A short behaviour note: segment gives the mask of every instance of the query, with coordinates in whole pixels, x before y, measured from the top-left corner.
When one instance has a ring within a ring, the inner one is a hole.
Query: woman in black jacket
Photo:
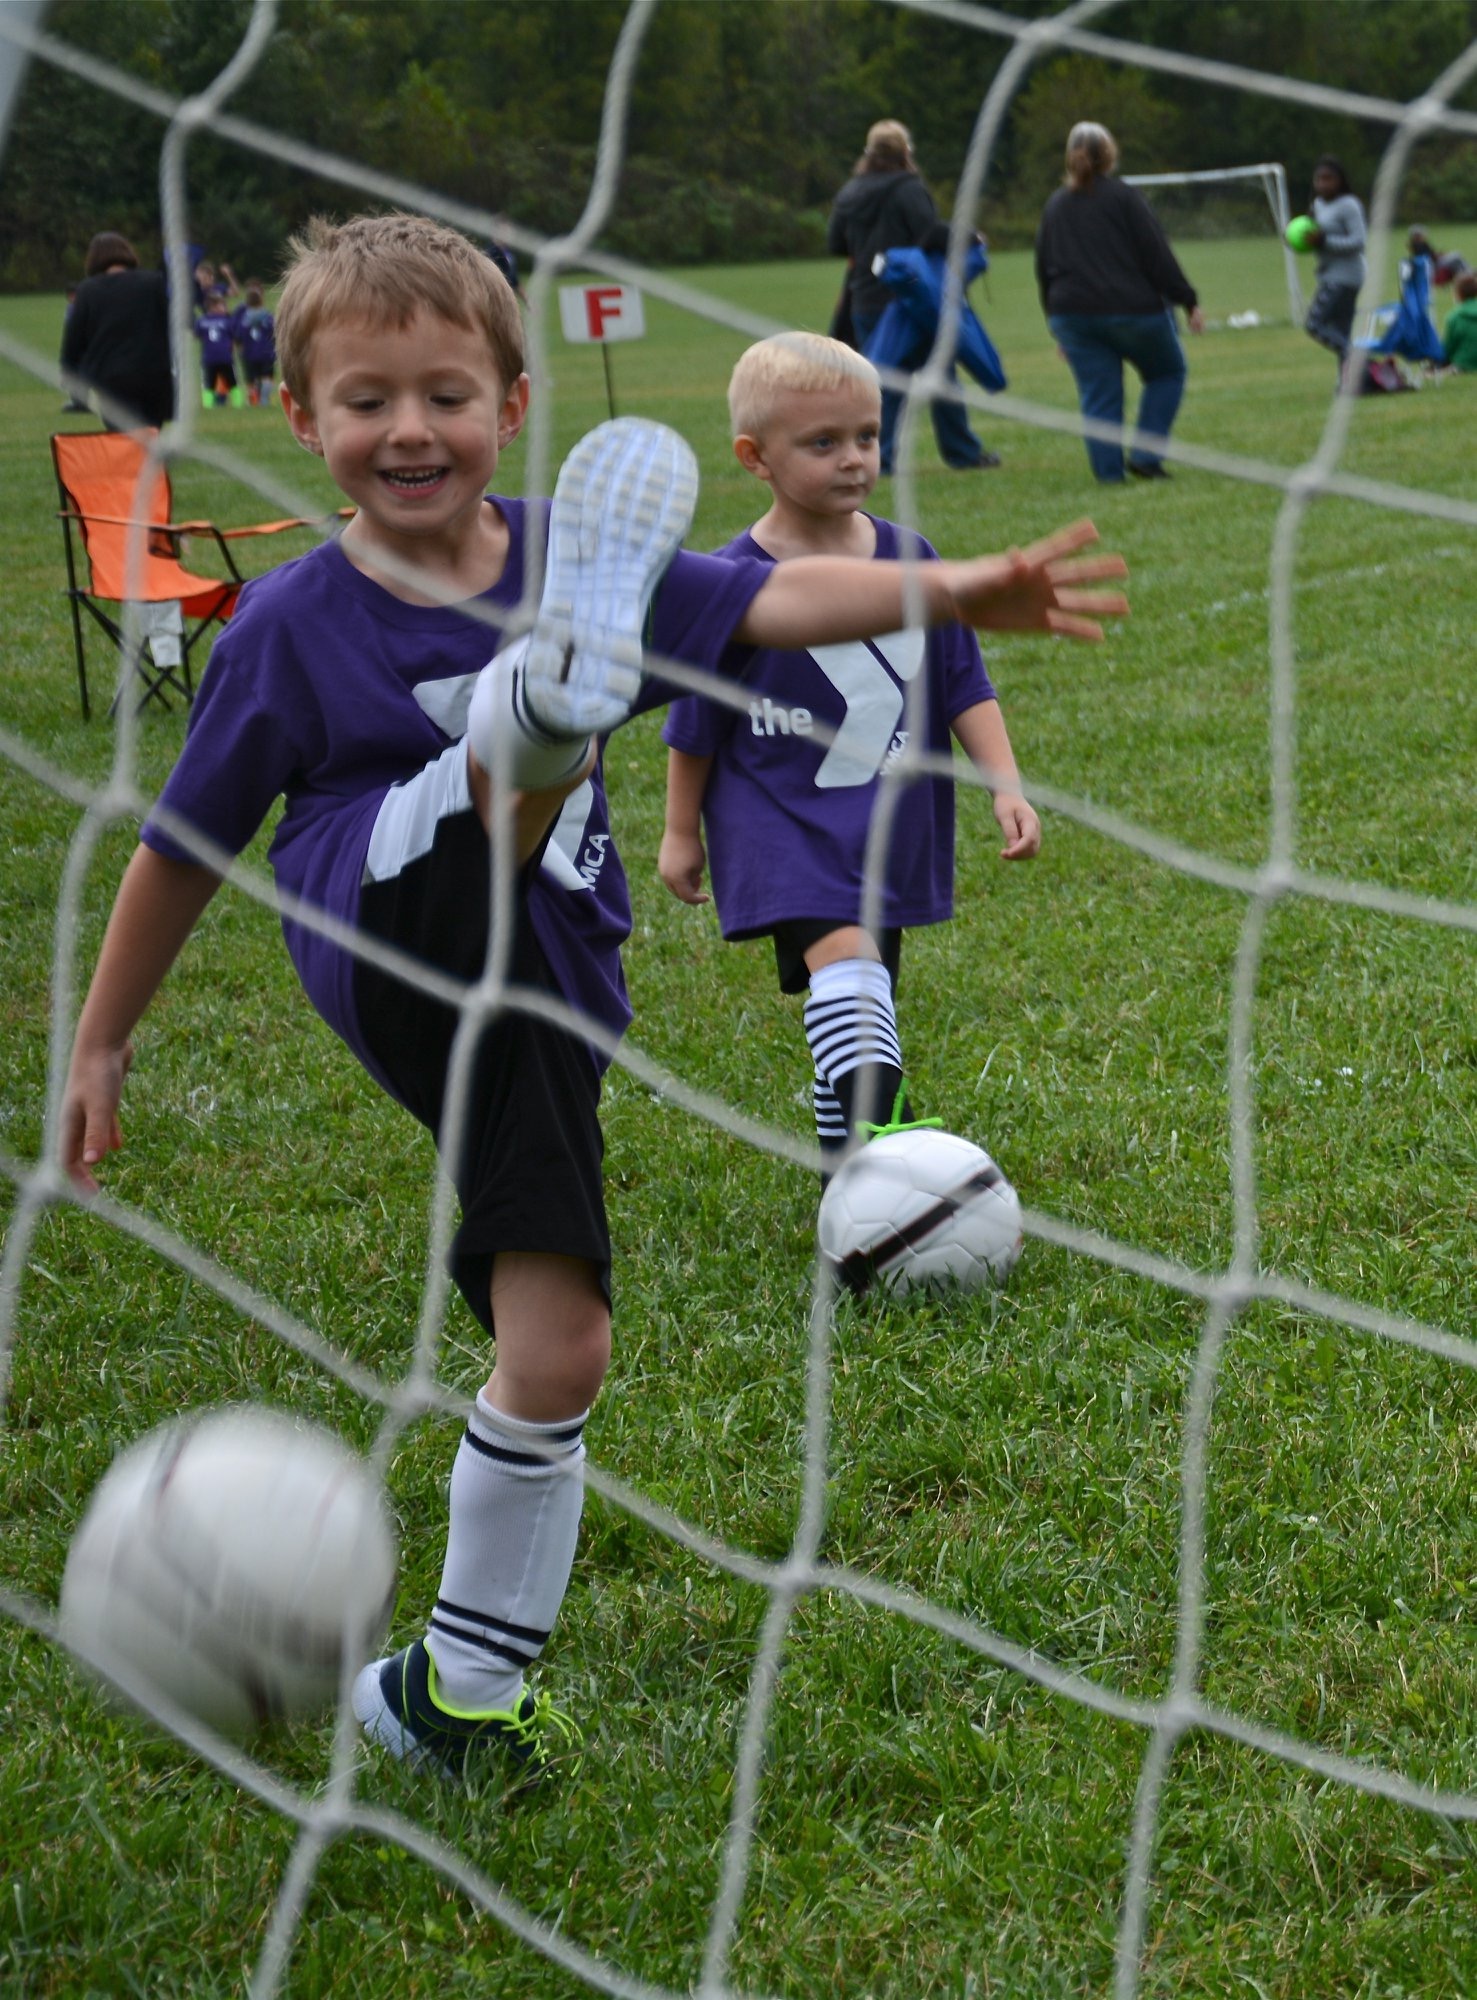
[[[1066,182],[1045,204],[1036,239],[1036,277],[1051,332],[1073,371],[1083,417],[1121,427],[1124,415],[1123,362],[1133,365],[1143,383],[1135,440],[1127,460],[1127,472],[1143,479],[1169,477],[1161,456],[1183,394],[1187,368],[1172,309],[1183,306],[1192,332],[1200,333],[1204,323],[1195,291],[1181,268],[1155,215],[1137,190],[1112,177],[1118,154],[1114,138],[1102,125],[1084,122],[1073,126],[1066,147]],[[1084,441],[1093,473],[1100,482],[1121,483],[1126,475],[1122,444],[1089,437]]]
[[[138,425],[160,427],[173,416],[175,400],[170,347],[167,286],[163,273],[141,270],[132,244],[119,233],[107,231],[93,237],[85,258],[85,276],[65,321],[60,364],[69,389],[76,385],[101,394],[130,414]]]
[[[849,259],[847,282],[854,345],[863,352],[892,295],[874,274],[873,261],[893,248],[916,248],[940,225],[936,206],[916,166],[907,129],[895,120],[882,120],[869,129],[864,152],[854,172],[835,198],[828,228],[828,249]],[[999,465],[998,456],[985,450],[970,426],[962,404],[946,398],[931,403],[932,420],[941,456],[954,469],[965,470]],[[884,389],[880,441],[881,472],[893,471],[893,440],[902,395]]]

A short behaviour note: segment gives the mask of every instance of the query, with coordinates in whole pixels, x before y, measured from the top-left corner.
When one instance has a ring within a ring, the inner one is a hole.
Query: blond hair
[[[828,336],[798,330],[771,336],[747,348],[733,369],[728,392],[732,435],[761,438],[778,396],[787,391],[824,392],[859,383],[876,390],[880,401],[880,380],[872,364],[852,348]]]
[[[907,128],[898,120],[884,119],[874,123],[868,130],[861,164],[863,171],[875,172],[911,170],[915,167],[911,136]]]
[[[1118,147],[1110,131],[1104,125],[1082,120],[1073,126],[1068,136],[1065,153],[1065,176],[1067,184],[1081,191],[1095,179],[1110,174],[1118,161]]]
[[[484,336],[505,391],[524,372],[523,326],[514,293],[490,259],[460,232],[421,216],[397,212],[356,217],[342,224],[317,216],[289,243],[290,259],[276,316],[276,340],[283,381],[295,399],[310,410],[313,342],[324,326],[350,320],[366,321],[374,327],[404,328],[423,310]]]

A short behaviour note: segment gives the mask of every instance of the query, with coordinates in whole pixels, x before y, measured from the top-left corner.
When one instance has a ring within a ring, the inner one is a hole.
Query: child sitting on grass
[[[1453,286],[1456,303],[1446,319],[1443,329],[1443,353],[1446,364],[1462,372],[1477,372],[1477,271],[1468,270],[1456,276]]]
[[[941,922],[952,916],[955,801],[953,780],[930,773],[911,780],[895,800],[875,920],[865,907],[869,835],[886,773],[916,728],[924,751],[947,756],[951,731],[990,787],[1008,862],[1033,858],[1042,839],[1038,817],[1021,792],[1003,716],[971,630],[956,625],[900,631],[865,643],[760,652],[746,672],[747,713],[692,695],[672,702],[663,734],[669,748],[666,825],[657,866],[664,882],[682,901],[700,904],[707,861],[724,938],[772,937],[782,992],[807,995],[803,1019],[814,1070],[812,1100],[824,1167],[829,1170],[865,1123],[909,1121],[894,997],[904,928]],[[734,369],[728,393],[735,455],[770,490],[768,511],[720,554],[779,565],[819,553],[888,562],[900,554],[899,529],[863,509],[879,475],[880,383],[874,367],[841,343],[817,334],[791,332],[750,346]],[[939,561],[930,544],[915,538],[912,551],[927,566]]]
[[[506,862],[516,891],[503,972],[617,1039],[629,1017],[619,949],[631,926],[625,880],[609,832],[597,737],[672,691],[642,677],[643,647],[715,672],[741,664],[744,649],[847,642],[902,623],[902,566],[821,559],[778,566],[681,553],[697,485],[691,452],[671,430],[631,419],[603,426],[574,449],[550,505],[490,495],[487,484],[525,420],[529,391],[517,301],[488,257],[451,228],[395,213],[310,227],[296,244],[277,312],[282,404],[297,442],[320,457],[357,512],[339,537],[249,583],[209,662],[183,749],[124,875],[76,1033],[59,1128],[62,1163],[81,1190],[122,1140],[118,1112],[136,1024],[220,884],[218,857],[238,855],[285,793],[270,857],[280,891],[463,988],[482,979],[488,960],[494,865]],[[598,1103],[605,1050],[523,1008],[502,1008],[478,1026],[470,1065],[452,1070],[459,1009],[288,915],[284,937],[309,999],[377,1081],[437,1135],[462,1208],[450,1261],[457,1284],[497,1350],[454,1459],[441,1587],[425,1633],[358,1674],[353,1705],[367,1735],[394,1755],[452,1776],[490,1745],[535,1778],[560,1730],[546,1692],[526,1686],[566,1591],[582,1509],[583,1428],[610,1359],[610,1244],[603,1201]],[[1095,535],[1085,522],[1025,551],[929,567],[927,616],[1096,637],[1123,598],[1079,586],[1125,573],[1119,557],[1073,558]],[[543,570],[543,594],[528,638],[497,652],[500,635],[527,629],[526,578]],[[494,825],[512,852],[493,854]]]

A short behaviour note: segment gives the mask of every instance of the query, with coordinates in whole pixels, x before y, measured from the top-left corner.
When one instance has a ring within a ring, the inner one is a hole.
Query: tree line
[[[1009,45],[1002,37],[880,0],[661,0],[642,45],[630,107],[625,175],[603,245],[649,263],[675,264],[821,254],[828,207],[875,117],[903,119],[941,208],[951,202],[979,108]],[[232,113],[552,234],[572,227],[588,195],[610,61],[627,7],[617,0],[284,0],[266,57],[229,105]],[[977,221],[997,246],[1029,240],[1041,203],[1059,178],[1063,137],[1077,117],[1097,117],[1120,137],[1125,172],[1283,161],[1299,193],[1319,152],[1341,153],[1357,188],[1367,194],[1389,127],[1104,59],[1068,53],[1039,62],[1015,97],[985,184]],[[101,227],[122,229],[151,261],[160,253],[160,117],[40,60],[32,63],[0,167],[0,288],[50,290],[76,278],[88,238]],[[1477,0],[1129,0],[1092,24],[1102,33],[1391,99],[1417,96],[1477,33]],[[53,0],[46,31],[155,88],[186,96],[210,84],[241,42],[250,0]],[[205,131],[190,142],[190,237],[271,280],[287,236],[314,210],[344,213],[353,196]],[[1477,213],[1477,142],[1436,137],[1416,146],[1402,206],[1410,220]],[[1004,0],[1018,17],[1056,12],[1058,0]]]

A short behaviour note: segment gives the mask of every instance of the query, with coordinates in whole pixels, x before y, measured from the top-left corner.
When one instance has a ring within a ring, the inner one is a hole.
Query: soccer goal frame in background
[[[1283,254],[1291,321],[1296,327],[1303,324],[1305,307],[1295,254],[1286,241],[1286,229],[1291,218],[1286,171],[1280,163],[1270,162],[1229,168],[1173,173],[1122,176],[1126,183],[1142,188],[1206,184],[1243,180],[1256,180],[1261,182],[1273,219]]]

